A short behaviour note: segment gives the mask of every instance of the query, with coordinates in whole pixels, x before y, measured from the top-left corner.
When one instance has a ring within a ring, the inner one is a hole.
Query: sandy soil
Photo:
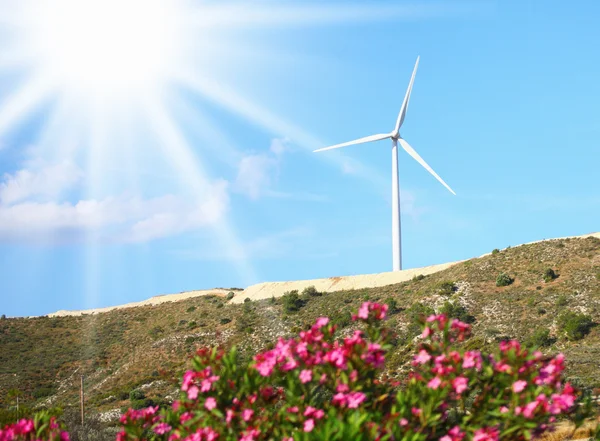
[[[221,289],[211,289],[207,290],[202,290],[190,291],[177,294],[168,294],[155,296],[143,301],[108,307],[84,310],[77,310],[73,311],[61,310],[51,314],[48,314],[49,317],[70,316],[77,316],[85,314],[93,314],[107,312],[118,309],[160,304],[164,303],[184,300],[189,298],[212,294],[215,295],[226,296],[229,290]]]
[[[233,303],[242,303],[246,297],[255,300],[281,296],[286,292],[292,290],[300,291],[309,286],[313,286],[319,291],[327,292],[378,287],[400,283],[420,274],[427,275],[444,270],[462,261],[448,263],[394,272],[387,272],[375,274],[334,277],[310,280],[279,282],[267,282],[253,285],[242,291],[235,291],[235,296],[232,300]],[[119,309],[149,305],[157,305],[163,303],[177,301],[210,294],[224,296],[230,291],[223,289],[210,289],[193,291],[176,294],[171,294],[156,296],[144,301],[109,307],[78,311],[68,311],[62,310],[48,315],[49,317],[62,316],[76,316],[84,314],[94,314]],[[600,232],[577,236],[573,236],[570,238],[600,237]],[[567,239],[561,238],[549,240]],[[485,257],[488,253],[479,257]],[[535,241],[527,244],[539,242]]]

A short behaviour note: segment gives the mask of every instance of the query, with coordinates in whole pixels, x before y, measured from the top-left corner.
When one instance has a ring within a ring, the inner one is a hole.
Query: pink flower
[[[307,406],[307,407],[304,412],[303,415],[307,417],[311,416],[316,410],[317,409],[311,406]]]
[[[538,406],[538,401],[533,401],[529,403],[523,408],[522,413],[525,418],[532,418],[535,411]]]
[[[465,437],[465,433],[461,431],[459,426],[454,426],[448,433],[448,434],[451,438],[454,441],[460,441]]]
[[[346,395],[343,393],[338,393],[334,395],[332,399],[332,404],[335,405],[341,406],[345,405],[346,401]]]
[[[314,428],[314,421],[313,419],[309,419],[304,422],[304,429],[303,427],[304,432],[311,432]]]
[[[213,410],[217,405],[215,398],[211,397],[208,397],[205,402],[204,405],[205,408],[210,411],[211,410]]]
[[[192,384],[196,374],[194,371],[186,371],[183,377],[182,385],[181,390],[185,391],[189,390],[188,389],[191,385]]]
[[[527,382],[523,380],[519,380],[514,383],[513,382],[512,388],[513,392],[518,393],[522,392],[525,388],[527,386]]]
[[[488,428],[481,428],[474,432],[473,441],[498,441],[498,429],[494,428]]]
[[[192,416],[191,412],[186,412],[182,414],[179,419],[182,424],[191,419],[192,419],[193,416]]]
[[[310,370],[302,370],[299,375],[300,381],[304,384],[311,381],[312,379],[312,371]]]
[[[509,412],[509,408],[507,406],[504,406],[500,407],[500,413],[504,414],[505,413]]]
[[[463,376],[458,376],[460,377],[456,377],[452,382],[452,385],[454,389],[457,394],[462,394],[468,387],[468,380],[467,378]]]
[[[173,428],[168,424],[163,422],[163,423],[158,424],[154,429],[154,432],[160,435],[162,435],[170,431]]]
[[[446,435],[442,437],[441,437],[439,441],[452,441],[452,438],[450,436]]]
[[[422,338],[426,338],[430,336],[432,333],[432,332],[431,328],[427,326],[428,327],[425,327],[421,335]]]
[[[399,422],[400,427],[401,426],[405,426],[408,425],[408,420],[405,418],[401,418]]]
[[[414,407],[411,409],[411,413],[415,416],[420,416],[422,412],[423,411],[419,408]]]
[[[240,437],[239,441],[254,441],[260,434],[260,432],[256,429],[251,429],[244,432],[242,437]]]
[[[203,430],[203,431],[206,441],[214,441],[218,438],[219,434],[211,428],[209,427],[205,427]]]
[[[297,413],[299,410],[297,406],[295,406],[287,408],[287,412],[290,413]]]
[[[357,314],[358,318],[365,320],[368,319],[369,307],[369,302],[364,302],[359,309]]]
[[[254,413],[255,412],[251,409],[244,409],[242,412],[242,419],[247,422],[251,419]]]
[[[440,378],[436,376],[428,382],[427,386],[432,389],[438,389],[441,384],[441,382]]]
[[[477,351],[469,351],[464,354],[463,365],[462,364],[463,369],[473,368],[474,366],[477,370],[481,369],[482,362],[481,358],[481,354]]]
[[[317,329],[319,329],[325,326],[329,323],[329,318],[327,317],[321,317],[316,320],[315,327]]]
[[[341,393],[346,393],[350,390],[348,385],[344,383],[339,383],[336,388],[336,392]]]
[[[364,393],[360,392],[353,392],[347,395],[348,408],[356,408],[366,399],[366,395]]]
[[[230,409],[227,409],[226,414],[226,423],[229,424],[230,424],[234,416],[234,411]]]
[[[199,388],[196,386],[194,385],[190,387],[187,392],[188,398],[191,400],[195,400],[198,396],[199,392]]]
[[[346,359],[343,350],[338,348],[328,352],[325,356],[325,360],[339,368],[343,370],[347,369]]]
[[[415,358],[414,361],[419,364],[424,364],[430,361],[432,357],[431,356],[426,350],[422,349],[421,349],[418,354]]]
[[[69,434],[68,432],[64,431],[63,430],[60,434],[60,437],[61,441],[70,441]]]
[[[210,380],[206,379],[205,379],[201,381],[201,386],[200,390],[204,393],[210,391],[211,387],[212,384]]]

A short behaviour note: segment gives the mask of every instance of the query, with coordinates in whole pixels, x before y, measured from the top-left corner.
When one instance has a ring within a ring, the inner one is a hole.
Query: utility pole
[[[85,376],[81,375],[80,390],[80,398],[81,418],[81,424],[83,427],[84,423],[84,377]]]

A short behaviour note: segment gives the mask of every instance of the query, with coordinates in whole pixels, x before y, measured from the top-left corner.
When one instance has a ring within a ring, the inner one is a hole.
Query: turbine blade
[[[355,140],[339,144],[334,145],[319,149],[313,151],[315,152],[319,152],[339,148],[357,144],[367,143],[370,142],[386,139],[391,137],[390,134],[376,134],[378,135],[373,135],[365,137]]]
[[[404,99],[402,106],[400,110],[394,131],[395,135],[398,136],[400,128],[402,125],[405,118],[414,81],[419,62],[420,56],[418,56],[416,61],[410,81]]]
[[[431,174],[455,196],[456,194],[443,180],[421,157],[408,143],[407,141],[400,137],[398,140],[404,150],[420,164]]]

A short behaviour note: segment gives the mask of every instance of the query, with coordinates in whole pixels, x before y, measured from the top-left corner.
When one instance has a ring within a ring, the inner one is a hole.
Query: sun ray
[[[181,126],[185,126],[196,138],[204,140],[203,146],[215,153],[214,158],[232,167],[236,167],[245,154],[235,146],[236,144],[231,137],[218,127],[217,121],[211,117],[203,110],[197,106],[193,106],[180,97],[174,97],[169,100],[173,109],[172,113],[180,123]]]
[[[291,138],[293,142],[304,148],[307,152],[311,152],[318,146],[327,144],[302,129],[243,97],[228,87],[210,79],[181,72],[178,76],[178,80],[192,91],[242,117],[263,129],[277,136]],[[353,163],[356,167],[355,173],[374,185],[378,192],[387,191],[387,182],[378,172],[363,164]],[[333,152],[337,154],[321,159],[343,169],[344,160],[350,160],[344,155],[338,152]]]
[[[54,90],[53,83],[45,77],[40,76],[24,83],[20,89],[11,96],[3,103],[0,104],[0,138],[9,130],[13,129],[16,124],[21,120],[25,118],[40,105]]]
[[[196,155],[193,154],[191,149],[187,142],[173,122],[169,115],[165,112],[161,103],[150,101],[146,107],[150,121],[160,139],[160,143],[165,155],[181,173],[180,179],[182,186],[191,190],[197,201],[201,202],[201,196],[211,189],[207,174]],[[234,262],[244,284],[251,284],[258,280],[254,270],[250,264],[244,250],[233,229],[228,219],[224,219],[214,226],[219,239],[226,249],[231,250],[235,257]]]

